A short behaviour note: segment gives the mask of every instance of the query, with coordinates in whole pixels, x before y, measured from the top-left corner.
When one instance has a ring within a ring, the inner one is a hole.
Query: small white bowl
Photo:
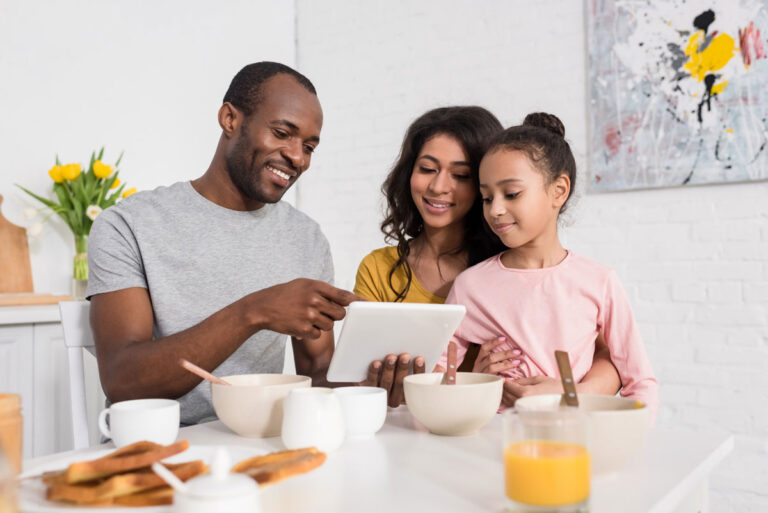
[[[311,387],[311,378],[304,376],[281,374],[249,374],[222,377],[231,385],[211,384],[212,401],[216,414],[223,423],[238,435],[245,437],[272,437],[280,435],[283,417],[283,400],[294,388]]]
[[[503,381],[501,377],[489,374],[465,372],[457,372],[455,385],[441,385],[443,373],[432,373],[411,375],[406,377],[404,381],[405,400],[409,410],[417,420],[433,433],[439,435],[460,436],[473,434],[492,419],[499,408],[502,395]]]
[[[593,474],[605,474],[619,470],[634,456],[643,445],[649,428],[649,409],[645,404],[632,398],[608,395],[592,394],[578,394],[579,408],[587,414],[588,447],[591,458],[591,467]],[[519,398],[514,407],[519,411],[551,411],[560,408],[561,394],[548,394]]]
[[[387,412],[387,395],[385,389],[376,387],[358,386],[350,386],[333,389],[340,402],[345,423],[347,437],[362,438],[370,437],[380,430],[385,421]]]

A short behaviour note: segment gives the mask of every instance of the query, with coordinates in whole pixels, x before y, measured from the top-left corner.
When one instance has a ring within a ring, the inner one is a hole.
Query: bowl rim
[[[222,379],[226,380],[233,377],[250,376],[286,376],[298,379],[286,383],[264,384],[238,384],[224,385],[216,383],[211,383],[211,388],[224,389],[242,389],[246,388],[269,389],[277,389],[285,387],[292,387],[309,382],[310,386],[312,382],[310,377],[301,375],[296,375],[276,373],[252,373],[248,374],[240,374],[223,376]]]
[[[468,388],[499,383],[499,382],[503,382],[504,378],[500,376],[486,373],[464,372],[457,372],[457,375],[479,375],[494,378],[487,381],[483,381],[475,383],[456,383],[450,386],[454,388]],[[419,377],[423,377],[435,375],[439,375],[441,376],[446,373],[440,372],[433,372],[429,373],[411,374],[404,378],[403,384],[409,384],[410,386],[425,387],[433,387],[441,384],[440,382],[436,383],[423,383],[419,381]]]
[[[627,412],[649,412],[648,404],[644,401],[630,397],[625,397],[617,395],[585,393],[577,395],[581,396],[599,397],[617,399],[627,401],[633,401],[642,403],[642,407],[629,408],[623,409],[601,409],[585,411],[584,412],[589,415],[611,416],[619,414],[627,415]],[[548,397],[553,398],[557,396],[559,397],[562,394],[542,394],[538,396],[526,396],[529,397]],[[530,411],[537,411],[535,410],[527,410]]]

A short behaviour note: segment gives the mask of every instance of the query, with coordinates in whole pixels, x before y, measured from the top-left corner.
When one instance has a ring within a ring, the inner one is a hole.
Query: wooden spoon
[[[447,369],[443,376],[441,384],[452,385],[456,385],[457,359],[457,344],[454,342],[450,342],[448,346],[447,355]]]
[[[179,363],[183,368],[212,383],[223,385],[230,385],[232,384],[222,379],[215,376],[194,364],[183,358],[179,359]]]
[[[568,353],[564,351],[555,351],[555,354],[564,391],[561,401],[561,405],[565,405],[577,407],[579,406],[577,395]]]

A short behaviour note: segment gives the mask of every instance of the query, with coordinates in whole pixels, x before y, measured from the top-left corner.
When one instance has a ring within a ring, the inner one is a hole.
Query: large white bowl
[[[404,381],[404,390],[407,407],[416,419],[434,434],[455,436],[473,434],[492,419],[499,408],[502,395],[503,381],[501,377],[488,374],[458,372],[455,385],[441,385],[443,373],[427,373],[407,376]]]
[[[271,437],[280,435],[283,416],[283,400],[294,388],[311,387],[311,378],[304,376],[277,374],[227,375],[224,379],[232,385],[211,384],[212,400],[215,412],[221,421],[234,432],[243,437]]]
[[[604,474],[619,470],[634,456],[643,445],[649,428],[649,410],[645,404],[634,399],[608,395],[590,394],[578,394],[579,408],[587,414],[588,447],[591,458],[591,466],[593,474]],[[552,411],[560,407],[561,394],[549,394],[519,398],[514,407],[519,411]]]

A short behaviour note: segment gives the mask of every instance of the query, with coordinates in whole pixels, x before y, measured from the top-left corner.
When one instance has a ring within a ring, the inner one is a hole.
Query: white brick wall
[[[378,227],[381,217],[380,185],[395,157],[408,123],[429,108],[453,104],[478,104],[489,108],[507,125],[520,122],[527,111],[544,110],[556,113],[564,122],[582,173],[585,169],[586,141],[585,39],[583,3],[570,0],[522,1],[421,1],[355,2],[298,0],[298,65],[316,84],[325,112],[323,140],[310,172],[298,183],[299,206],[319,221],[332,244],[338,285],[351,288],[359,259],[383,243]],[[736,434],[736,451],[713,475],[712,512],[768,511],[768,333],[768,183],[755,183],[579,196],[564,224],[563,235],[567,247],[615,267],[627,289],[661,385],[660,427]]]

